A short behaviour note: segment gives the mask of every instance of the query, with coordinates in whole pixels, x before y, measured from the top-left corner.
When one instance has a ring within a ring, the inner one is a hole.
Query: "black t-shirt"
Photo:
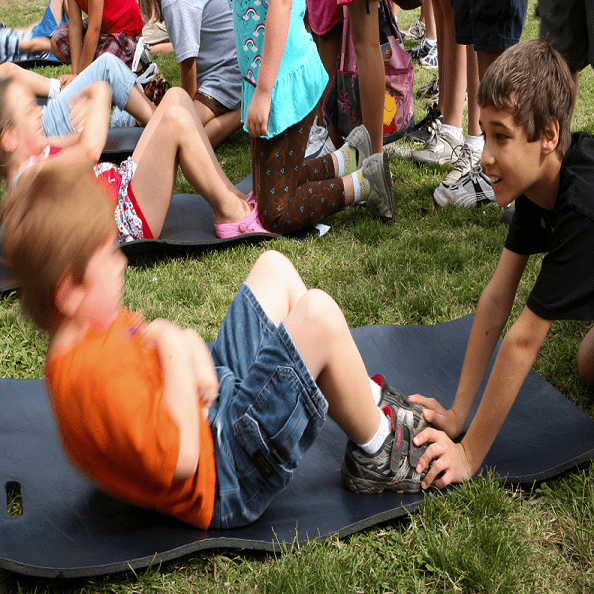
[[[527,302],[528,307],[537,315],[548,320],[561,319],[594,320],[594,137],[584,132],[572,134],[572,143],[562,163],[560,184],[555,208],[551,211],[541,208],[524,196],[518,197],[505,245],[509,250],[522,255],[545,253],[541,269]]]

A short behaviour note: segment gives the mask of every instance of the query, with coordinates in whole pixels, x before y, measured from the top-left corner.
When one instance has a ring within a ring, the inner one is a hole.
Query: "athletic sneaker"
[[[426,472],[418,474],[415,469],[419,461],[429,444],[427,443],[420,447],[414,446],[412,440],[415,434],[414,430],[405,423],[398,420],[398,412],[397,407],[389,405],[384,407],[383,411],[391,421],[392,431],[380,449],[375,454],[367,454],[351,440],[348,441],[341,466],[341,477],[346,488],[351,491],[368,494],[381,492],[385,490],[401,492],[417,492],[421,490],[421,482]]]
[[[411,57],[413,62],[415,61],[419,61],[427,55],[429,54],[433,47],[437,47],[427,42],[425,37],[418,45],[408,50],[407,51]]]
[[[455,148],[463,144],[463,141],[454,137],[448,132],[441,130],[441,123],[439,123],[431,129],[431,135],[423,148],[412,153],[412,160],[417,163],[430,163],[442,165],[447,164],[452,162],[452,157]]]
[[[443,183],[434,191],[434,200],[441,207],[451,204],[457,207],[471,208],[490,203],[495,201],[494,193],[492,189],[490,180],[482,171],[480,162],[472,168],[449,187],[443,187]]]
[[[432,129],[440,124],[443,118],[440,110],[436,107],[429,109],[426,117],[417,124],[406,137],[407,141],[421,143],[425,144],[431,137],[432,133]]]
[[[345,144],[352,148],[354,148],[358,151],[357,167],[362,169],[364,161],[370,157],[372,153],[372,148],[371,139],[368,131],[364,125],[360,125],[352,130],[347,137],[345,141]]]
[[[389,166],[389,158],[386,153],[382,152],[373,154],[363,162],[362,171],[364,177],[370,184],[371,191],[366,203],[368,212],[372,216],[388,221],[394,219],[396,210],[397,198],[395,191],[393,187],[392,178]]]
[[[437,44],[431,48],[431,49],[424,57],[420,58],[419,62],[422,67],[430,69],[438,69],[438,57]]]
[[[312,159],[326,155],[335,151],[336,150],[329,136],[328,130],[324,127],[317,125],[318,119],[316,115],[311,128],[305,153],[305,157]]]
[[[428,84],[423,86],[419,87],[416,94],[417,98],[423,97],[428,98],[438,95],[439,91],[439,81],[438,76],[435,76]]]
[[[450,187],[460,179],[465,174],[471,169],[477,165],[480,165],[481,161],[482,151],[476,149],[466,143],[455,148],[452,154],[452,161],[454,164],[452,171],[448,174],[441,184],[447,188]]]
[[[422,39],[425,35],[425,23],[419,20],[418,20],[414,23],[413,23],[409,29],[401,33],[403,39],[407,40],[414,39]]]
[[[378,374],[370,378],[381,387],[381,397],[378,406],[382,409],[386,406],[391,406],[398,410],[397,420],[405,423],[408,427],[413,429],[415,435],[429,425],[423,416],[424,406],[411,402],[408,397],[398,391],[394,388],[390,386],[382,375]]]

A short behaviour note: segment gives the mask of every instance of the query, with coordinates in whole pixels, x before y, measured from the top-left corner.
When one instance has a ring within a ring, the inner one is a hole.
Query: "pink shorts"
[[[343,11],[342,7],[338,5],[337,0],[307,0],[307,16],[310,28],[317,35],[325,35],[337,25],[343,19]]]

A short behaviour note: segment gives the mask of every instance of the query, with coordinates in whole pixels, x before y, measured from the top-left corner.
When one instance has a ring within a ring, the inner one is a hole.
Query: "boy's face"
[[[118,247],[115,238],[107,241],[96,250],[89,262],[83,277],[82,289],[84,290],[84,298],[79,309],[79,315],[83,323],[89,324],[97,330],[107,330],[114,322],[121,308],[121,302],[123,283],[123,272],[127,263],[126,257]]]
[[[539,185],[542,178],[542,144],[540,140],[529,142],[523,127],[517,125],[514,121],[510,111],[489,106],[480,109],[480,124],[485,140],[485,144],[482,155],[482,168],[491,181],[497,204],[504,208],[521,195],[534,196],[538,199]]]
[[[7,95],[12,121],[11,131],[15,136],[19,152],[26,157],[35,156],[41,153],[47,142],[46,138],[43,132],[41,116],[42,116],[42,108],[38,104],[32,92],[26,87],[18,83],[13,83],[8,91]]]

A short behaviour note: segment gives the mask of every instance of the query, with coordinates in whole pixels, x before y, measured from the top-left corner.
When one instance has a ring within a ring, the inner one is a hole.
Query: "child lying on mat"
[[[207,201],[214,211],[215,234],[225,237],[246,233],[267,232],[260,224],[257,207],[246,201],[246,196],[233,186],[218,163],[189,96],[179,87],[168,91],[143,132],[132,156],[118,168],[109,163],[97,163],[106,141],[108,115],[111,103],[111,88],[101,81],[88,86],[71,100],[75,104],[70,113],[73,128],[80,132],[59,138],[46,138],[41,127],[41,111],[30,88],[9,77],[0,81],[0,170],[9,183],[9,191],[18,188],[22,174],[30,169],[34,172],[45,167],[47,163],[83,174],[94,171],[99,182],[108,188],[118,227],[118,242],[159,237],[172,196],[179,164],[187,180]]]
[[[112,90],[112,101],[120,110],[129,112],[143,127],[147,124],[155,110],[155,106],[136,84],[136,75],[119,59],[111,54],[103,54],[94,61],[70,84],[61,91],[61,80],[47,77],[12,63],[0,64],[0,78],[11,77],[31,90],[35,97],[48,99],[47,104],[42,107],[42,121],[43,131],[46,136],[62,136],[74,133],[70,116],[71,109],[80,93],[94,82],[103,81],[109,83]]]
[[[594,165],[594,137],[583,132],[571,134],[570,125],[576,98],[576,91],[568,66],[559,53],[543,40],[529,40],[510,48],[488,68],[479,88],[480,123],[485,140],[481,166],[491,180],[497,203],[504,208],[515,200],[515,209],[499,265],[479,301],[453,406],[447,411],[435,400],[416,395],[410,399],[425,406],[424,417],[436,427],[428,429],[414,439],[417,446],[430,444],[416,469],[422,474],[432,460],[432,466],[423,481],[424,488],[462,481],[477,472],[507,415],[539,351],[554,319],[594,320]],[[466,434],[459,443],[452,442],[463,430],[498,339],[509,317],[518,286],[530,255],[545,252],[542,267],[522,313],[504,337],[478,410]],[[581,344],[578,355],[579,374],[585,384],[594,385],[594,330],[590,330]]]
[[[341,473],[346,487],[356,492],[419,491],[422,477],[413,470],[423,450],[411,444],[422,420],[422,408],[391,389],[380,376],[370,380],[343,314],[335,302],[321,290],[308,290],[290,261],[278,252],[268,251],[258,259],[229,308],[211,352],[195,331],[182,329],[162,319],[145,323],[141,314],[128,312],[120,303],[126,259],[117,246],[112,212],[99,187],[86,175],[79,175],[48,160],[43,167],[25,171],[17,189],[8,195],[3,206],[2,230],[5,256],[21,282],[21,303],[24,311],[50,335],[45,368],[49,394],[64,447],[72,462],[105,491],[136,505],[153,508],[205,529],[238,527],[256,520],[290,479],[303,454],[320,431],[328,413],[349,436]]]

